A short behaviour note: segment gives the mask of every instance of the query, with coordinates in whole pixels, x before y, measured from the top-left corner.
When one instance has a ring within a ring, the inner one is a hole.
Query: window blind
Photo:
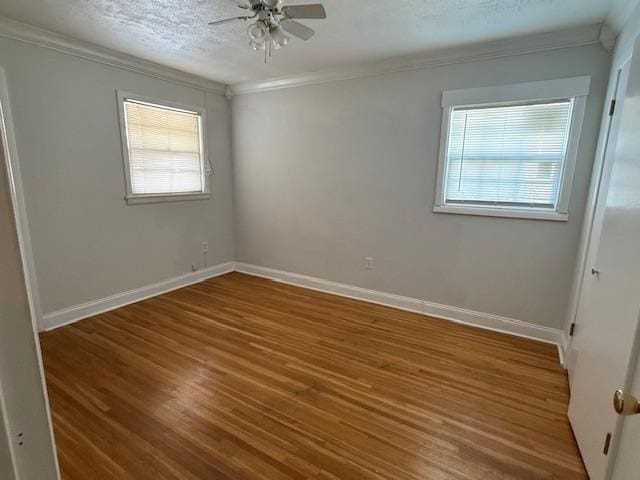
[[[510,206],[536,208],[553,208],[557,205],[571,122],[572,99],[547,103],[535,103],[523,105],[454,108],[451,116],[447,155],[447,165],[444,186],[444,204],[465,204],[489,206]]]
[[[204,189],[203,165],[201,147],[201,118],[198,113],[185,111],[137,102],[125,99],[124,104],[132,195],[201,193]]]

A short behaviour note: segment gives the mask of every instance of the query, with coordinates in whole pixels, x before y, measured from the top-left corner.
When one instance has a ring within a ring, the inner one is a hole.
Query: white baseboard
[[[458,307],[439,304],[423,300],[371,290],[308,276],[242,263],[236,263],[236,271],[274,280],[284,283],[355,299],[383,305],[448,320],[459,323],[557,345],[562,345],[563,334],[561,330],[550,328],[496,315],[484,313]]]
[[[161,282],[46,314],[42,317],[45,330],[51,330],[102,313],[224,274],[236,271],[301,287],[374,303],[448,320],[459,323],[558,345],[561,358],[564,351],[566,338],[563,331],[500,316],[393,294],[348,285],[308,276],[244,263],[227,262],[219,265],[177,277]]]
[[[113,295],[108,297],[49,313],[43,315],[43,323],[46,331],[61,327],[75,322],[82,319],[134,303],[174,290],[234,271],[236,266],[234,262],[225,263],[169,279],[161,282]]]
[[[570,340],[569,334],[563,330],[561,333],[560,340],[558,344],[558,349],[560,358],[560,362],[565,369],[568,369],[567,362],[567,357]]]

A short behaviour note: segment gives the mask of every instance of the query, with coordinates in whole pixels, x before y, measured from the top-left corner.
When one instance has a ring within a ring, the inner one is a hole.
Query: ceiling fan
[[[326,19],[326,12],[322,4],[295,5],[283,6],[283,0],[231,0],[240,8],[247,10],[247,14],[223,20],[210,22],[209,26],[216,26],[239,20],[246,21],[257,20],[250,24],[247,31],[250,39],[249,45],[256,51],[265,50],[265,62],[267,51],[271,52],[271,48],[278,50],[286,46],[290,39],[287,33],[303,40],[308,40],[315,34],[314,30],[300,23],[295,19]]]

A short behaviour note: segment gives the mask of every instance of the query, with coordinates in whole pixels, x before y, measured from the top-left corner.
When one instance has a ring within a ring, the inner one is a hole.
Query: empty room
[[[0,480],[640,480],[640,55],[640,0],[0,0]]]

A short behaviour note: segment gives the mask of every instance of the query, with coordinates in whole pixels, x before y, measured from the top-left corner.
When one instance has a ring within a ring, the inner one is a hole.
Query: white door
[[[570,420],[591,480],[602,480],[610,478],[616,450],[620,443],[621,417],[614,412],[612,399],[615,391],[629,386],[629,373],[635,365],[640,307],[640,41],[637,45],[630,65],[627,89],[623,105],[608,189],[604,203],[601,233],[593,268],[594,274],[585,282],[580,311],[581,315],[573,345],[576,352],[576,360],[569,411]],[[640,477],[637,471],[631,476],[618,477],[629,480]],[[626,422],[640,422],[639,416],[629,418]]]
[[[595,210],[589,238],[587,256],[584,264],[590,267],[585,269],[582,276],[576,315],[574,321],[581,326],[582,318],[585,314],[585,304],[583,300],[585,285],[589,282],[592,275],[591,266],[595,265],[596,261],[603,218],[606,207],[605,202],[600,200],[606,199],[607,192],[615,153],[616,141],[619,130],[624,102],[624,96],[626,92],[631,62],[629,58],[620,68],[617,73],[617,79],[613,97],[617,103],[616,109],[618,113],[614,115],[611,121],[605,156],[601,170]],[[565,353],[565,364],[569,377],[571,388],[573,383],[577,352],[573,341],[568,347]]]

